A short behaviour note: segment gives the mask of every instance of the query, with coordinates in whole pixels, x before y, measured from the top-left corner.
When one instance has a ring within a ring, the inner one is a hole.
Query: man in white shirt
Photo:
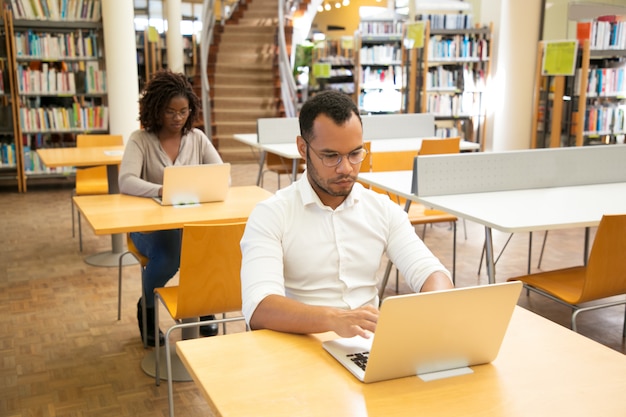
[[[303,105],[299,116],[301,135],[296,138],[298,149],[307,164],[307,171],[299,180],[258,205],[250,215],[241,244],[243,258],[241,271],[243,312],[252,330],[264,328],[293,333],[316,333],[332,331],[343,337],[361,336],[368,337],[375,329],[378,316],[378,272],[383,254],[387,255],[400,271],[414,291],[429,291],[453,288],[450,274],[419,238],[401,207],[385,196],[366,189],[356,182],[361,162],[365,159],[362,125],[358,110],[348,95],[334,91],[324,91],[314,96]]]

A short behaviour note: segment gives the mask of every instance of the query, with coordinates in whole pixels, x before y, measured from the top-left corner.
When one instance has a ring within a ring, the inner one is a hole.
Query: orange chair
[[[108,193],[108,188],[107,170],[106,166],[96,166],[98,167],[80,168],[76,170],[75,185],[75,189],[72,195],[99,195]],[[83,147],[106,146],[118,146],[123,145],[123,136],[119,135],[99,134],[95,135],[87,134],[79,134],[76,138],[76,147]],[[77,212],[79,240],[79,248],[81,252],[83,248],[82,243],[82,233],[80,212]],[[71,208],[72,210],[72,236],[75,236],[74,206],[72,202]]]
[[[619,215],[604,215],[599,224],[586,266],[573,267],[510,278],[509,281],[519,280],[523,282],[526,288],[572,308],[571,324],[572,330],[577,331],[576,320],[579,313],[591,310],[613,306],[626,304],[626,300],[622,297],[618,300],[607,298],[626,294],[626,214]],[[626,312],[622,336],[626,338]],[[580,304],[601,300],[605,301],[584,306]]]
[[[159,334],[159,301],[163,304],[172,318],[177,322],[166,331],[165,342],[169,406],[170,416],[174,416],[173,403],[172,368],[169,338],[172,331],[179,328],[197,327],[212,323],[222,323],[225,333],[225,323],[245,319],[240,311],[242,307],[240,274],[241,264],[241,252],[239,244],[244,232],[245,222],[224,224],[199,224],[185,225],[183,230],[179,276],[179,284],[175,286],[168,286],[155,289],[155,334]],[[218,314],[223,314],[221,319],[199,321],[182,323],[183,320]],[[156,359],[156,386],[160,385],[159,361]],[[155,343],[155,357],[160,358],[160,343]],[[225,318],[224,313],[238,312],[236,316]]]

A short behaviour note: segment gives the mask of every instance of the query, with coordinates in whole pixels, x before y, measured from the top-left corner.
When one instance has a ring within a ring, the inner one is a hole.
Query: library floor
[[[110,249],[110,236],[95,236],[85,222],[83,230],[84,252],[78,251],[78,238],[72,238],[70,205],[71,186],[30,187],[28,193],[20,194],[11,189],[0,189],[0,216],[3,220],[0,236],[0,394],[0,417],[167,416],[167,384],[156,387],[153,379],[143,373],[139,365],[146,352],[141,344],[135,316],[140,287],[138,266],[127,266],[124,271],[122,320],[117,321],[117,268],[92,267],[83,261],[85,255]],[[487,283],[485,268],[478,272],[484,233],[480,225],[468,222],[466,240],[461,220],[458,225],[457,270],[457,286],[467,286]],[[615,307],[581,314],[578,330],[584,335],[625,354],[626,346],[621,334],[625,307]],[[545,270],[574,265],[582,263],[583,233],[583,229],[550,232],[541,267]],[[528,234],[514,236],[497,264],[498,281],[525,273],[527,265]],[[187,417],[211,415],[205,400],[193,382],[179,382],[174,385],[176,415]],[[569,309],[533,294],[528,297],[523,293],[520,304],[565,326],[569,326]],[[425,241],[447,266],[451,266],[452,234],[447,225],[427,227]],[[233,185],[255,184],[257,165],[235,164],[233,168]],[[532,270],[536,269],[543,233],[534,235]],[[509,235],[496,232],[493,239],[497,249],[501,248]],[[276,175],[267,173],[266,188],[276,190]],[[167,328],[172,322],[164,312],[161,327]],[[395,279],[388,284],[387,294],[395,294]],[[236,324],[227,331],[243,331],[242,324]],[[408,292],[407,288],[400,279],[400,292]]]

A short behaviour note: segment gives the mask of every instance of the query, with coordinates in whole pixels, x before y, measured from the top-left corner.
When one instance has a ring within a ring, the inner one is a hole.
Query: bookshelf
[[[0,16],[0,184],[7,184],[21,186],[20,176],[19,178],[17,151],[13,119],[13,92],[11,73],[12,62],[9,56],[11,41],[8,35],[11,23],[10,14],[7,19],[8,11],[4,10]]]
[[[308,95],[313,95],[320,91],[332,89],[341,91],[351,96],[356,104],[355,71],[353,45],[354,41],[352,37],[348,38],[344,38],[337,40],[327,40],[315,46],[312,52],[312,68],[308,91]]]
[[[356,49],[355,62],[357,72],[356,85],[357,100],[360,111],[366,114],[387,113],[399,113],[403,111],[402,107],[404,90],[404,74],[402,36],[403,32],[403,21],[399,15],[389,16],[362,17],[355,38]]]
[[[26,191],[28,182],[55,179],[65,179],[73,176],[73,169],[49,169],[42,164],[37,155],[37,148],[75,146],[75,135],[82,133],[108,133],[108,118],[106,72],[99,0],[85,0],[77,2],[68,2],[61,0],[42,0],[36,1],[10,0],[11,12],[4,13],[8,22],[7,35],[10,40],[8,59],[11,65],[12,106],[18,177],[19,191]],[[75,5],[71,9],[65,5]]]
[[[157,70],[167,68],[167,52],[165,34],[159,34],[155,27],[149,27],[143,30],[135,32],[139,86],[140,92],[145,84]],[[194,77],[198,60],[198,49],[195,35],[183,35],[183,53],[184,73],[189,77]]]
[[[483,144],[485,133],[484,123],[486,115],[485,94],[491,68],[491,49],[492,25],[480,27],[472,26],[470,15],[457,14],[452,16],[444,15],[430,15],[417,17],[424,20],[424,47],[410,52],[409,67],[414,70],[408,83],[407,100],[407,112],[422,112],[435,114],[436,134],[441,137],[460,136],[466,140]]]
[[[573,75],[544,75],[541,66],[547,46],[546,42],[540,42],[535,90],[532,146],[536,148],[570,146],[581,146],[623,143],[626,135],[626,22],[615,17],[607,16],[591,22],[579,22],[577,31],[578,43],[575,59],[575,70]]]

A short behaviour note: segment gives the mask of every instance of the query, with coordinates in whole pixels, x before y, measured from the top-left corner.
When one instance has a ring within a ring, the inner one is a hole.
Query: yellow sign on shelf
[[[575,74],[575,70],[578,45],[578,40],[564,40],[562,41],[547,41],[545,44],[542,66],[542,76],[571,76]]]
[[[424,47],[425,27],[425,21],[415,21],[417,22],[408,23],[406,26],[406,36],[404,40],[405,47],[409,49],[418,49]]]

